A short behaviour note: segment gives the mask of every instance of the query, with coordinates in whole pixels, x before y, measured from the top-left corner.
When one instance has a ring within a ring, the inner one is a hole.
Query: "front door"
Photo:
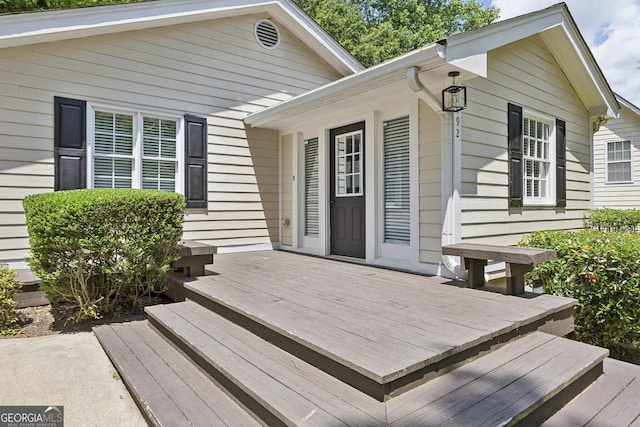
[[[330,202],[331,244],[331,254],[340,255],[361,258],[365,258],[365,207],[364,184],[364,121],[339,128],[330,131],[331,151],[331,198]]]

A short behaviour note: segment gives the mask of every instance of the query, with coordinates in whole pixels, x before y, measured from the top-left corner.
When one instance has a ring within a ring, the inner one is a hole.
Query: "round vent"
[[[261,46],[267,49],[273,49],[277,47],[280,41],[280,35],[278,29],[273,22],[264,19],[257,22],[254,28],[255,36]]]

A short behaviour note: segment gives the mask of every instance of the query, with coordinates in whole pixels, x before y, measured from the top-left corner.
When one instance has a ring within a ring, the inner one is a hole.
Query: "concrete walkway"
[[[54,335],[30,338],[0,339],[0,405],[64,406],[64,427],[90,427],[143,426],[147,425],[139,410],[113,366],[92,332]]]

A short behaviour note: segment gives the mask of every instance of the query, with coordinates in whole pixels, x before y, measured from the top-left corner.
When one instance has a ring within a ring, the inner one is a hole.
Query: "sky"
[[[640,107],[640,0],[564,0],[578,26],[581,33],[592,52],[613,91],[634,104]],[[505,19],[535,11],[548,7],[562,0],[480,0],[485,6],[494,5],[502,11],[499,20]]]

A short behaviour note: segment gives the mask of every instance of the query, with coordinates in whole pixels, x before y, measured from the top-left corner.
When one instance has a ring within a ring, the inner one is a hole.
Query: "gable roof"
[[[617,99],[620,104],[628,109],[638,116],[640,116],[640,107],[637,106],[624,98],[618,94],[616,94]]]
[[[32,44],[136,30],[258,13],[266,13],[286,27],[339,72],[345,76],[364,69],[362,65],[345,49],[330,36],[304,12],[290,0],[159,0],[144,2],[61,10],[0,15],[0,48],[22,46]]]
[[[450,84],[449,71],[461,71],[460,80],[487,76],[487,56],[490,51],[537,34],[541,37],[587,108],[591,117],[617,117],[620,106],[565,4],[559,3],[546,9],[495,23],[479,29],[458,34],[377,65],[281,103],[245,117],[245,123],[250,125],[276,127],[292,121],[292,114],[314,110],[332,100],[343,99],[356,93],[365,94],[375,88],[392,82],[406,79],[408,68],[419,66],[426,89],[435,97],[439,97],[441,89]]]

